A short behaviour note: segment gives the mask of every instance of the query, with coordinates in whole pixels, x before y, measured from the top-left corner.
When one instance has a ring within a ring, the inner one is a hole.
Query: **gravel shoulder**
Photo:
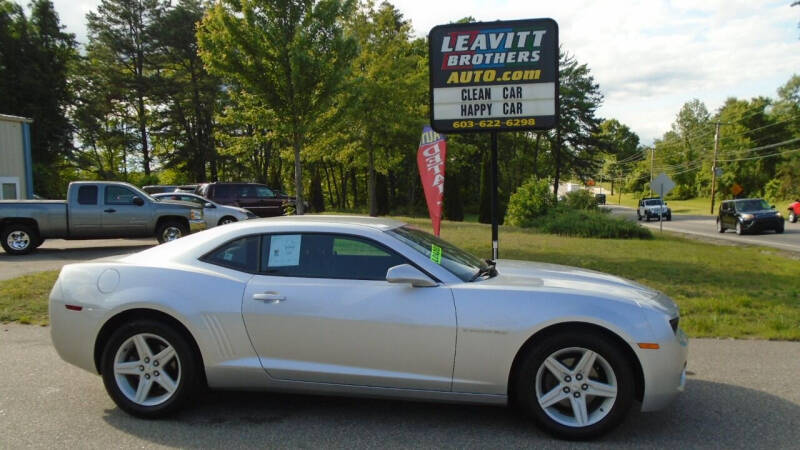
[[[134,448],[184,447],[188,448],[315,447],[335,448],[418,447],[564,448],[578,445],[554,440],[506,408],[262,393],[212,392],[197,398],[195,406],[168,420],[145,421],[132,418],[118,410],[106,394],[100,378],[59,360],[50,342],[49,328],[9,324],[0,326],[0,430],[0,448]],[[654,413],[632,412],[621,427],[603,439],[583,446],[626,448],[796,448],[800,439],[800,385],[794,382],[800,370],[800,342],[782,342],[696,339],[690,342],[689,378],[686,392],[666,410]]]

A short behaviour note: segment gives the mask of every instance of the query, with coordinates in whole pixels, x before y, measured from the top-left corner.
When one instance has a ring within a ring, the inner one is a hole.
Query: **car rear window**
[[[80,186],[78,192],[78,203],[82,205],[97,205],[98,190],[98,186]]]

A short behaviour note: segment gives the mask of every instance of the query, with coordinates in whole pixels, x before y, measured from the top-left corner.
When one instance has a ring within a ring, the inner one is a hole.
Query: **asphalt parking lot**
[[[549,437],[507,408],[260,393],[212,392],[200,396],[193,407],[168,420],[148,421],[133,418],[118,410],[106,394],[100,378],[60,361],[51,344],[48,327],[4,325],[0,329],[0,448],[288,448],[432,448],[559,448],[579,446],[602,448],[797,448],[800,442],[800,385],[795,381],[800,373],[800,343],[784,342],[717,340],[693,340],[690,345],[689,379],[686,392],[666,410],[654,413],[632,412],[622,426],[604,438],[588,445],[563,442]]]
[[[92,240],[72,240],[54,239],[45,241],[42,246],[28,255],[12,256],[0,249],[0,280],[9,279],[30,273],[59,269],[64,265],[98,258],[123,255],[140,251],[157,244],[157,240],[150,238],[143,239],[114,239]]]

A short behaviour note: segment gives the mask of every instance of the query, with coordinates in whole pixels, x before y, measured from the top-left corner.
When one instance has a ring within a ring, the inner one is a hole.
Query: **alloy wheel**
[[[141,333],[130,337],[122,343],[116,353],[113,366],[114,378],[119,389],[130,401],[142,406],[155,406],[164,403],[173,396],[181,382],[182,373],[180,360],[174,347],[162,337],[148,333]]]
[[[542,409],[552,420],[569,427],[587,427],[600,421],[610,413],[617,398],[618,385],[615,373],[608,361],[599,354],[589,349],[578,347],[571,347],[556,351],[546,358],[537,371],[535,379],[535,391],[538,402]]]

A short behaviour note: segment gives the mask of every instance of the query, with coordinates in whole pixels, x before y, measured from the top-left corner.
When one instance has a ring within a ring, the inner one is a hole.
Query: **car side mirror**
[[[771,205],[770,207],[771,209],[775,209],[777,207],[775,205]]]
[[[390,283],[410,284],[415,287],[430,287],[438,285],[433,280],[418,269],[408,264],[402,264],[389,268],[387,271],[386,280]]]
[[[137,196],[133,196],[135,197],[132,197],[132,203],[137,206],[141,206],[144,205],[144,200],[141,198]]]
[[[665,207],[668,203],[666,202],[664,202]]]
[[[204,204],[204,208],[212,209],[217,207],[215,205],[209,202],[207,202]]]

